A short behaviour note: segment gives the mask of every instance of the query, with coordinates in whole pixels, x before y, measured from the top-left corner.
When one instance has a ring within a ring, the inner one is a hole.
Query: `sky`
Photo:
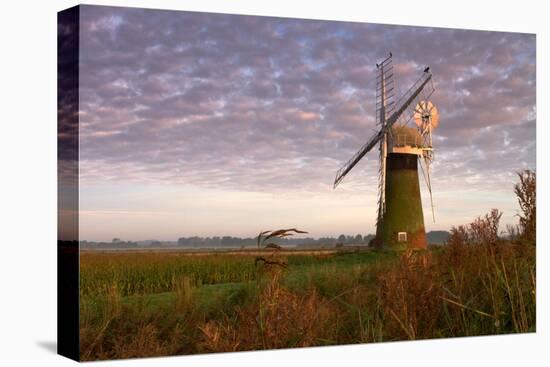
[[[379,153],[374,149],[350,172],[335,191],[332,187],[335,173],[375,132],[375,64],[392,52],[397,94],[404,93],[429,64],[436,90],[431,99],[440,112],[440,125],[434,133],[435,158],[431,173],[436,222],[432,221],[427,189],[421,177],[421,187],[426,230],[447,230],[454,225],[465,224],[495,207],[503,211],[502,224],[516,223],[519,209],[513,191],[517,171],[535,167],[536,99],[535,35],[421,27],[107,7],[82,6],[80,22],[80,237],[87,240],[174,240],[183,236],[231,236],[254,237],[262,230],[295,227],[305,230],[313,237],[374,233],[375,225]]]

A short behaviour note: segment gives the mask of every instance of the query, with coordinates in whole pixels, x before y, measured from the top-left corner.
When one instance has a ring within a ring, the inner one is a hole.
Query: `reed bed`
[[[244,282],[256,279],[256,268],[249,256],[229,256],[217,255],[196,257],[158,252],[136,253],[129,252],[119,253],[98,253],[88,252],[80,255],[80,293],[82,297],[106,295],[114,284],[122,296],[167,292],[171,292],[180,278],[186,277],[192,285]]]
[[[256,276],[253,258],[225,258],[217,256],[175,260],[149,255],[139,260],[122,257],[114,260],[84,257],[81,278],[94,277],[88,282],[106,282],[102,292],[82,292],[81,313],[81,336],[82,358],[88,360],[147,356],[327,345],[527,332],[536,331],[536,281],[535,248],[515,245],[511,242],[501,241],[490,245],[458,243],[426,251],[410,251],[394,256],[382,252],[362,253],[343,253],[329,258],[305,259],[288,259],[289,269],[278,268]],[[129,288],[125,285],[138,279],[130,274],[145,270],[154,279],[145,279],[140,287]],[[156,303],[150,291],[169,292],[169,296]],[[235,262],[224,267],[226,260]]]

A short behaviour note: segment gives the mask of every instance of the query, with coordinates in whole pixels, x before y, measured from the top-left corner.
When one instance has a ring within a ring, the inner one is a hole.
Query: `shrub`
[[[520,181],[514,186],[514,191],[517,197],[520,208],[522,213],[518,215],[519,217],[519,230],[520,238],[530,243],[534,244],[536,240],[536,171],[525,170],[517,173]]]

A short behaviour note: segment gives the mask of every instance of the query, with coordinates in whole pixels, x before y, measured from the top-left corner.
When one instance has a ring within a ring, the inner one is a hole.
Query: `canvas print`
[[[534,34],[114,7],[81,5],[58,13],[58,165],[59,187],[58,295],[59,353],[82,361],[413,340],[536,332],[536,39]]]

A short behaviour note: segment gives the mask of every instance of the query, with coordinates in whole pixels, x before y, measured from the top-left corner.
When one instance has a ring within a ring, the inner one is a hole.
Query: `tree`
[[[355,237],[355,241],[358,245],[359,244],[363,242],[363,238],[361,234],[357,234]]]
[[[468,235],[469,241],[479,244],[495,244],[499,239],[498,235],[499,231],[499,224],[503,213],[497,209],[493,209],[483,217],[479,217],[469,224],[468,229]]]
[[[518,202],[522,213],[518,215],[519,217],[519,235],[522,239],[533,242],[536,241],[536,172],[531,170],[525,170],[517,173],[520,181],[514,186],[514,191],[518,199]]]
[[[497,209],[493,209],[484,216],[477,217],[474,221],[467,225],[461,225],[457,227],[453,226],[451,229],[449,238],[447,239],[446,243],[455,247],[466,244],[489,245],[493,245],[497,243],[499,239],[498,233],[500,220],[503,213]]]

